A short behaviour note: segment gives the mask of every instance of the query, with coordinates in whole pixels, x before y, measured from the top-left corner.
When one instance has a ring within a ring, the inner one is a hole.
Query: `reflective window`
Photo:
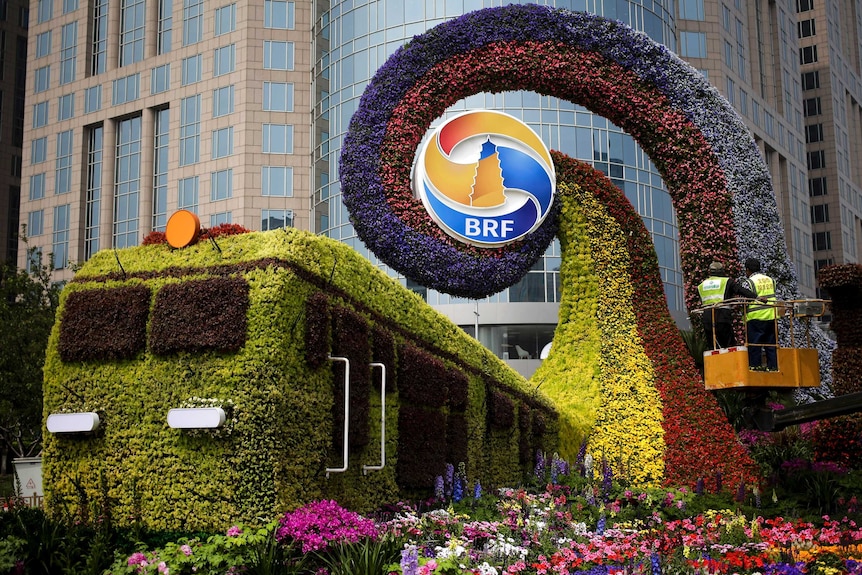
[[[43,162],[46,160],[47,146],[47,137],[40,137],[31,141],[31,164],[35,164]]]
[[[679,0],[679,17],[682,19],[703,21],[705,19],[704,6],[703,0]]]
[[[76,72],[77,36],[77,22],[72,22],[63,26],[61,35],[62,39],[59,84],[65,84],[74,81]]]
[[[63,13],[65,14],[73,12],[78,9],[79,4],[78,0],[63,0]]]
[[[59,97],[58,102],[58,121],[68,120],[74,116],[74,93],[70,93]]]
[[[171,51],[172,37],[172,16],[173,4],[172,0],[158,0],[158,21],[157,44],[158,55],[167,53]]]
[[[293,125],[271,124],[263,124],[263,152],[274,154],[286,154],[293,153]]]
[[[289,29],[294,29],[295,25],[295,2],[290,2],[282,0],[264,0],[264,6],[265,10],[264,15],[264,28]]]
[[[120,43],[119,66],[125,66],[144,60],[144,43],[146,12],[146,0],[122,0],[120,8]]]
[[[232,197],[232,168],[211,173],[211,201],[224,200]]]
[[[200,136],[200,94],[182,99],[181,105],[180,118],[180,152],[179,165],[181,166],[193,164],[199,162]]]
[[[113,247],[121,248],[139,245],[139,208],[142,141],[141,124],[141,117],[137,116],[117,122],[116,129],[114,200]]]
[[[33,128],[40,128],[48,124],[49,105],[47,101],[44,101],[33,105]]]
[[[182,64],[182,76],[181,83],[183,86],[200,81],[202,76],[202,56],[198,54],[183,59]]]
[[[72,162],[73,140],[73,130],[68,130],[58,134],[57,143],[57,153],[55,163],[55,194],[62,194],[71,192],[72,188]]]
[[[65,268],[69,262],[68,248],[70,229],[70,204],[55,207],[53,211],[53,231],[52,240],[53,268],[56,270]]]
[[[294,64],[294,43],[283,41],[264,41],[264,69],[287,70],[293,70]]]
[[[178,185],[178,208],[189,210],[195,212],[197,211],[199,201],[198,197],[199,191],[199,176],[180,179]]]
[[[230,44],[232,45],[216,48],[214,52],[213,75],[217,77],[234,71],[235,67],[235,44]]]
[[[224,87],[213,90],[213,106],[212,117],[218,117],[232,113],[234,110],[234,85]]]
[[[44,198],[45,194],[45,173],[39,173],[31,176],[29,183],[29,200],[36,200]]]
[[[292,210],[287,209],[283,210],[265,210],[267,209],[261,211],[261,229],[264,231],[289,227],[293,227],[294,214]]]
[[[213,214],[210,217],[210,228],[218,226],[222,224],[228,224],[232,223],[232,216],[231,212],[223,212],[219,213]]]
[[[212,131],[212,159],[217,159],[229,156],[233,153],[233,126]]]
[[[92,53],[90,65],[90,74],[94,75],[99,74],[104,72],[106,68],[107,46],[108,4],[109,0],[95,0],[93,5],[92,36]]]
[[[165,230],[167,214],[169,148],[169,134],[170,110],[166,108],[157,111],[155,116],[154,137],[154,173],[153,188],[154,192],[153,209],[153,230]]]
[[[294,93],[294,87],[293,83],[281,82],[263,82],[263,109],[266,111],[272,111],[289,112],[293,111]]]
[[[117,105],[139,99],[139,74],[134,74],[129,76],[112,81],[112,101],[113,105]]]
[[[96,126],[89,129],[87,155],[87,181],[85,225],[85,236],[84,259],[87,260],[99,251],[99,246],[102,176],[103,146],[103,126]]]
[[[84,90],[84,99],[85,113],[90,113],[101,109],[101,102],[102,94],[101,85],[97,85]]]
[[[230,4],[230,5],[218,8],[215,11],[215,35],[217,36],[229,33],[236,29],[236,4]]]
[[[51,30],[41,33],[36,36],[36,59],[49,55],[51,51],[52,35]]]
[[[170,62],[163,65],[152,69],[151,84],[151,94],[155,94],[165,92],[170,89]]]
[[[44,210],[36,210],[28,213],[28,226],[26,232],[29,237],[40,235],[43,233]]]
[[[52,18],[53,12],[53,0],[38,0],[37,7],[37,23],[41,23],[46,22]]]
[[[204,0],[183,0],[183,45],[186,46],[196,43],[202,40],[203,34]]]
[[[38,93],[48,90],[50,83],[50,64],[37,69],[34,75],[34,92]]]
[[[262,166],[262,195],[266,196],[289,197],[293,197],[293,169],[290,167],[268,166]]]
[[[682,31],[680,34],[680,55],[684,57],[697,58],[705,58],[707,55],[706,40],[706,34],[699,32],[692,32]]]

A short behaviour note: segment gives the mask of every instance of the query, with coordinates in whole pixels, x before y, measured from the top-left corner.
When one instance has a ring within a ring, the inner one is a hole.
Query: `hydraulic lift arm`
[[[780,410],[758,409],[754,416],[754,422],[759,431],[779,431],[791,425],[800,424],[822,419],[847,415],[862,411],[862,391],[833,398],[800,405]]]

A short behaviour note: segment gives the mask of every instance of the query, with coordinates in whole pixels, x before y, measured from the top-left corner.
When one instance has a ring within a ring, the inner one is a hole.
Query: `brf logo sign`
[[[535,132],[518,119],[499,112],[484,110],[463,113],[450,119],[438,127],[421,147],[413,172],[413,186],[429,214],[446,233],[462,242],[485,247],[495,247],[518,240],[536,229],[547,215],[552,204],[555,186],[555,172],[549,152]]]

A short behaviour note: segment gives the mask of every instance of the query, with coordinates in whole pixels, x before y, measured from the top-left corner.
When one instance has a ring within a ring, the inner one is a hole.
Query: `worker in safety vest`
[[[765,353],[767,371],[777,370],[777,353],[776,340],[778,311],[776,306],[775,283],[773,279],[761,272],[761,265],[759,260],[755,258],[748,258],[745,262],[748,287],[757,294],[759,301],[765,301],[764,305],[753,304],[748,306],[746,315],[749,361],[750,368],[762,369],[762,357]]]
[[[702,322],[707,338],[707,347],[711,349],[732,347],[736,345],[732,322],[733,318],[733,309],[719,305],[726,300],[736,297],[755,298],[755,293],[732,278],[728,277],[725,267],[721,262],[714,261],[710,264],[709,269],[710,276],[697,287],[702,303],[706,307],[702,316]]]

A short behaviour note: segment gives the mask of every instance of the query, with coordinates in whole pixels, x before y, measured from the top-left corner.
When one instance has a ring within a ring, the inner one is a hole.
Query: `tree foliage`
[[[35,248],[28,248],[28,257],[33,264],[28,272],[9,264],[0,269],[0,390],[0,448],[4,452],[10,451],[16,457],[32,456],[40,451],[42,427],[42,369],[44,364],[47,341],[53,325],[61,287],[51,281],[51,263],[42,263]]]

